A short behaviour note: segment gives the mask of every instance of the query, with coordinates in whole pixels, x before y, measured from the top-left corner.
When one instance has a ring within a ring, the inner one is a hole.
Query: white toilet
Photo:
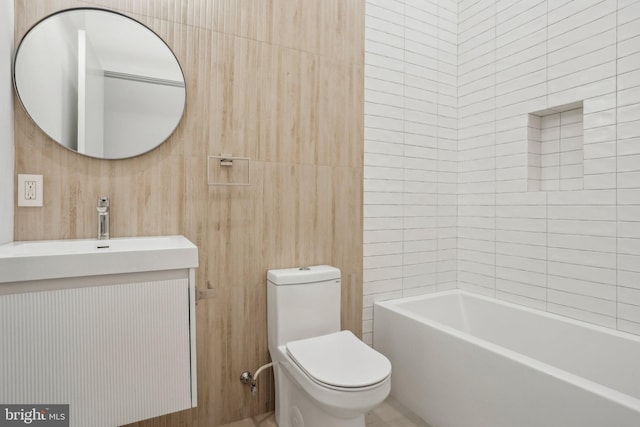
[[[387,358],[362,342],[349,331],[340,331],[340,306],[341,290],[339,269],[323,265],[310,267],[272,270],[267,273],[268,333],[268,345],[274,368],[276,397],[276,420],[279,427],[365,427],[364,414],[384,400],[390,392],[391,364]]]

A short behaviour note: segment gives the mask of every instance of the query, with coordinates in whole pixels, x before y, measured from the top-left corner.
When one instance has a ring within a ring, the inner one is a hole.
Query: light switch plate
[[[18,174],[18,188],[17,192],[18,200],[18,206],[25,207],[43,207],[43,175]]]

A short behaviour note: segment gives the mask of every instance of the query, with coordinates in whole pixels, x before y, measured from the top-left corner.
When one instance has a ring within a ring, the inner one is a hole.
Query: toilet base
[[[309,394],[295,379],[289,370],[293,369],[297,374],[297,368],[286,363],[286,367],[281,363],[274,363],[274,370],[276,397],[276,421],[279,427],[365,427],[365,412],[380,403],[388,393],[388,388],[382,390],[381,399],[379,398],[369,406],[360,410],[356,410],[331,406],[324,404],[313,398]]]
[[[360,414],[353,418],[342,418],[331,414],[316,405],[301,390],[293,393],[287,409],[286,414],[280,413],[280,418],[275,417],[279,427],[365,427],[365,421],[364,414]]]

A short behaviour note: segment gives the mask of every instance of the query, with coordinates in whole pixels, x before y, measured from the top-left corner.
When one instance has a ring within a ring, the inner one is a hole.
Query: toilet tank
[[[268,271],[267,277],[268,342],[270,351],[290,341],[317,336],[340,331],[340,309],[341,295],[340,270],[334,267],[323,265],[309,267],[272,270]]]

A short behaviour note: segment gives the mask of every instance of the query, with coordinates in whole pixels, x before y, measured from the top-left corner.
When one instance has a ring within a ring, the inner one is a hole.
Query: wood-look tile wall
[[[216,288],[215,297],[197,302],[198,405],[196,409],[142,422],[139,426],[215,426],[272,409],[274,397],[270,375],[262,377],[256,398],[239,381],[240,372],[268,362],[265,277],[267,269],[325,263],[340,267],[343,276],[342,325],[361,335],[362,281],[363,67],[364,0],[145,0],[16,0],[16,40],[45,15],[67,7],[94,6],[112,9],[139,20],[160,34],[175,52],[183,68],[187,83],[187,106],[182,122],[168,141],[153,151],[137,158],[114,161],[95,160],[72,153],[52,142],[30,121],[17,101],[15,111],[16,173],[44,174],[44,208],[15,208],[15,240],[90,238],[96,234],[96,196],[110,196],[112,236],[131,236],[183,234],[199,246],[200,261],[197,278],[198,289]],[[252,185],[248,187],[208,187],[205,156],[222,153],[252,158]]]

